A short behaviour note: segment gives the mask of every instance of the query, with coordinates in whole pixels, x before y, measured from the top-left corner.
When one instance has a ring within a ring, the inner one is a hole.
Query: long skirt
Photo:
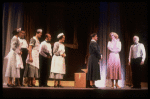
[[[7,58],[5,59],[8,59],[7,68],[6,67],[5,77],[11,77],[20,78],[20,68],[17,68],[16,54],[15,52],[11,51],[7,57],[6,55]]]
[[[119,53],[110,53],[109,55],[108,64],[107,73],[107,77],[106,78],[108,79],[121,80],[121,66]]]
[[[94,80],[92,81],[96,80],[100,80],[101,79],[100,76],[100,67],[98,63],[99,61],[100,60],[93,55],[91,55],[89,56],[88,67],[87,80]]]

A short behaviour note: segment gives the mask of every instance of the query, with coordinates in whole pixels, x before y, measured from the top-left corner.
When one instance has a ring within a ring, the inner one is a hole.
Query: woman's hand
[[[62,53],[62,57],[66,57],[66,56],[65,52],[63,55]]]

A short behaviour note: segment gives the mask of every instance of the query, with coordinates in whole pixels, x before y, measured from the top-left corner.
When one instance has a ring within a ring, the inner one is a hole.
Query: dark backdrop
[[[145,64],[142,69],[142,81],[148,81],[148,30],[147,13],[148,15],[147,6],[147,2],[109,2],[29,2],[21,3],[23,8],[22,7],[23,13],[23,20],[24,20],[22,28],[26,31],[26,37],[28,44],[30,39],[35,33],[36,29],[40,28],[43,29],[43,33],[42,37],[39,41],[44,41],[44,34],[48,32],[52,35],[52,42],[51,40],[52,45],[57,40],[56,38],[59,33],[63,32],[66,36],[65,44],[74,44],[74,33],[77,37],[78,49],[69,47],[66,47],[66,55],[67,53],[66,62],[66,74],[64,80],[74,80],[74,73],[81,69],[85,61],[85,57],[88,53],[88,48],[90,40],[90,34],[94,32],[98,34],[99,39],[98,43],[100,44],[101,50],[105,62],[106,64],[108,56],[107,45],[108,39],[108,35],[112,30],[118,33],[120,38],[122,42],[122,48],[121,57],[123,57],[123,68],[125,69],[126,81],[127,84],[130,84],[131,77],[130,72],[131,74],[130,66],[128,66],[128,57],[130,45],[133,43],[132,38],[135,34],[140,37],[140,42],[144,44],[146,49],[146,59]],[[3,42],[6,42],[6,35],[4,35]],[[7,24],[7,20],[3,22]],[[1,52],[5,54],[5,50]],[[9,6],[7,7],[6,11],[8,10]],[[9,2],[8,5],[13,3]],[[7,18],[4,14],[3,17]],[[6,46],[3,46],[4,50]]]

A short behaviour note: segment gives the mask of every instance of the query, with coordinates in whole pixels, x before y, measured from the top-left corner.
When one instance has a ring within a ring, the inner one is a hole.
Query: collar
[[[45,42],[50,43],[50,41],[45,40]]]
[[[18,37],[18,38],[23,40],[25,38],[22,38]]]
[[[92,39],[91,41],[97,42],[96,41]]]
[[[138,42],[139,43],[134,43],[134,45],[138,45],[140,43]]]
[[[33,38],[39,41],[40,40],[35,37],[37,36],[33,36]]]

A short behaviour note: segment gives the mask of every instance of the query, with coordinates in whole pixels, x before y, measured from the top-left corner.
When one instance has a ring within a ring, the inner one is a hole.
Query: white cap
[[[42,32],[42,29],[37,29],[37,32]]]
[[[21,30],[21,28],[19,28],[18,27],[17,32],[20,32]]]
[[[61,33],[57,35],[57,38],[61,37],[61,36],[65,34]]]

